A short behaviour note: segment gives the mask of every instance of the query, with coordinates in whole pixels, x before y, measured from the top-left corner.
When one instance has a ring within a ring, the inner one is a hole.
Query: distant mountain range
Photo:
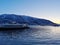
[[[21,15],[9,14],[4,14],[0,15],[0,24],[26,24],[31,25],[35,25],[48,26],[60,26],[58,24],[54,23],[51,21],[45,19],[41,19],[33,17]]]

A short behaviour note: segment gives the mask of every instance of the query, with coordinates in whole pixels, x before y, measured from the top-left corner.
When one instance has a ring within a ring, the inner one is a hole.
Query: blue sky
[[[56,23],[60,23],[60,0],[0,0],[0,14],[12,14],[25,15],[36,17],[40,18],[44,18],[52,21]]]

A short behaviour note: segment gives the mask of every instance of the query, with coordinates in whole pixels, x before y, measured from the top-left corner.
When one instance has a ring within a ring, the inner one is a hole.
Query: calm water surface
[[[18,30],[0,30],[0,45],[60,45],[60,27],[46,26],[38,26],[34,27],[29,28],[31,29],[27,29],[21,30],[22,29]]]

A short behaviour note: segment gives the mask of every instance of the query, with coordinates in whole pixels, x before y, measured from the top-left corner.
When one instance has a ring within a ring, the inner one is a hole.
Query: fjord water
[[[26,29],[12,30],[0,30],[0,45],[50,45],[48,44],[55,45],[60,45],[60,27],[48,26],[34,26],[36,27],[32,26],[30,29]]]

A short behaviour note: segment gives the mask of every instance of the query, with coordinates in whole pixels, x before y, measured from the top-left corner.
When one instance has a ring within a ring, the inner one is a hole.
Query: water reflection
[[[55,45],[56,44],[60,44],[60,27],[56,27],[46,26],[41,26],[39,27],[38,25],[37,27],[33,27],[29,29],[19,30],[0,30],[0,44],[5,45],[40,45],[47,44],[51,44]]]

